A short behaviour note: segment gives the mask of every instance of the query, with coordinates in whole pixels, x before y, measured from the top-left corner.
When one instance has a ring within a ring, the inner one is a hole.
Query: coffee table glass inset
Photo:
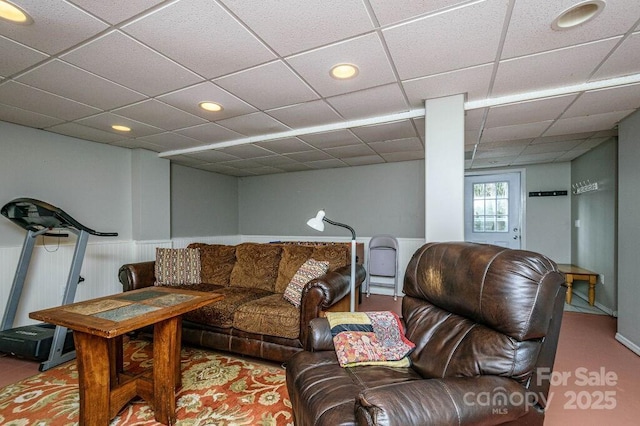
[[[80,405],[80,425],[106,425],[133,397],[140,396],[152,406],[156,421],[165,424],[175,424],[175,388],[181,385],[180,362],[181,332],[181,315],[221,299],[221,294],[193,291],[170,287],[151,287],[29,313],[31,318],[72,329],[75,343],[79,381]],[[134,376],[123,371],[122,346],[122,335],[149,325],[154,325],[153,358],[153,370],[151,375],[145,373]]]

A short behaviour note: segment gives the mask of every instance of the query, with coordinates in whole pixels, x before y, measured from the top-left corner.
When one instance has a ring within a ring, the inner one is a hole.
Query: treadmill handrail
[[[48,203],[36,199],[28,198],[17,198],[6,204],[2,208],[0,213],[19,226],[27,230],[36,230],[44,225],[29,223],[28,217],[10,217],[10,212],[12,207],[19,208],[21,204],[33,205],[37,208],[43,209],[51,213],[49,216],[53,216],[59,224],[49,227],[49,229],[55,229],[74,228],[80,231],[84,231],[92,235],[104,237],[111,237],[118,236],[118,232],[102,232],[96,231],[83,225],[61,209]]]

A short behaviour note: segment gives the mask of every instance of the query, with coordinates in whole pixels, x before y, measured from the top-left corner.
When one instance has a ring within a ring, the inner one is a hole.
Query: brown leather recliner
[[[497,424],[542,425],[563,311],[565,291],[564,278],[553,261],[540,254],[488,245],[457,243],[427,243],[413,255],[405,273],[402,313],[406,328],[406,337],[417,345],[410,356],[412,367],[364,366],[343,369],[338,364],[328,323],[323,317],[311,321],[310,344],[313,352],[305,351],[294,355],[287,364],[287,385],[297,425],[344,425],[353,424],[386,425],[490,425]]]

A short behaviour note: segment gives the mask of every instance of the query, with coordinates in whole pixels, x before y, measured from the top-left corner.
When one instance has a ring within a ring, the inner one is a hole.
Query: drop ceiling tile
[[[571,140],[584,140],[594,136],[596,132],[585,132],[581,133],[576,133],[562,134],[553,136],[549,136],[539,137],[534,139],[532,143],[547,143],[564,141]]]
[[[264,175],[269,174],[284,173],[285,171],[278,168],[266,166],[261,166],[263,167],[249,168],[243,169],[245,170],[252,173],[256,175]]]
[[[183,165],[192,167],[196,167],[200,165],[207,163],[203,161],[193,157],[185,155],[177,155],[175,156],[170,157],[171,162]]]
[[[275,56],[250,32],[245,28],[220,5],[210,0],[193,0],[174,2],[123,27],[123,31],[208,79],[217,77],[273,60]],[[159,28],[171,28],[171,31],[158,31]]]
[[[420,160],[424,159],[424,150],[418,151],[407,151],[384,153],[380,154],[386,162],[395,162],[416,160]]]
[[[105,110],[114,108],[142,100],[146,96],[59,60],[49,62],[30,71],[15,80],[61,96],[98,108]]]
[[[633,74],[637,74],[640,68],[640,59],[638,53],[640,50],[640,31],[633,34],[620,45],[604,63],[593,76],[591,80],[597,80]]]
[[[334,123],[341,121],[341,116],[323,100],[314,101],[288,106],[272,110],[266,111],[268,114],[291,128],[302,128]]]
[[[584,116],[609,112],[636,109],[640,107],[640,84],[634,84],[613,88],[584,92],[573,105],[563,114],[562,118],[567,118],[579,116]]]
[[[479,144],[479,148],[484,150],[489,151],[493,149],[498,149],[514,147],[518,147],[522,149],[527,146],[535,140],[531,138],[526,139],[514,140],[504,140],[492,142],[482,142]]]
[[[522,146],[507,146],[499,148],[493,148],[487,149],[481,144],[475,152],[474,159],[496,158],[505,157],[513,157],[519,155],[527,148]]]
[[[546,129],[554,122],[550,121],[544,121],[542,122],[530,123],[490,128],[485,128],[481,138],[481,142],[493,142],[503,140],[514,140],[530,138],[535,138],[541,136]]]
[[[219,151],[236,156],[242,159],[251,159],[259,157],[264,157],[269,156],[274,154],[267,150],[254,145],[248,144],[240,145],[223,148],[220,148]]]
[[[143,12],[150,8],[163,2],[163,0],[112,0],[108,2],[91,0],[72,0],[72,2],[89,12],[112,24],[119,23]]]
[[[481,133],[479,128],[474,130],[466,130],[465,133],[465,146],[473,146],[479,142],[480,137]]]
[[[62,56],[61,59],[136,91],[152,96],[163,94],[202,81],[201,77],[118,31],[113,31]],[[149,72],[139,72],[143,69]]]
[[[287,58],[286,61],[317,91],[324,97],[346,93],[390,83],[396,80],[393,71],[379,36],[375,32],[366,35]],[[342,63],[355,64],[359,70],[357,77],[345,80],[338,80],[330,76],[331,67]]]
[[[488,92],[494,66],[492,63],[478,66],[467,68],[404,81],[402,83],[410,103],[413,108],[424,108],[426,99],[432,99],[462,93],[466,93],[466,101],[471,101],[484,99]]]
[[[603,41],[591,43],[503,61],[499,63],[494,85],[491,96],[499,96],[560,87],[568,85],[580,84],[586,82],[591,74],[620,39],[609,39]]]
[[[234,168],[239,169],[243,169],[256,168],[263,167],[261,164],[251,159],[239,159],[241,160],[236,160],[220,163],[220,165]]]
[[[77,123],[69,122],[47,128],[46,130],[56,133],[76,138],[110,144],[125,139],[123,136],[113,133],[104,131],[89,127]]]
[[[632,109],[627,111],[621,111],[585,116],[561,119],[556,122],[545,132],[544,136],[550,136],[575,133],[582,131],[594,131],[607,130],[613,128],[617,123],[628,115],[634,112]]]
[[[353,145],[341,147],[331,148],[324,149],[324,151],[336,158],[343,159],[351,157],[358,157],[371,156],[376,154],[372,149],[365,144],[360,144],[356,145]]]
[[[508,166],[518,157],[512,156],[507,156],[509,157],[489,158],[474,159],[472,163],[473,169],[482,168],[501,167]]]
[[[62,0],[50,0],[45,2],[37,0],[23,0],[18,3],[35,21],[30,25],[16,25],[4,20],[0,20],[0,33],[11,39],[49,54],[58,53],[75,45],[107,29],[108,25],[78,8]]]
[[[390,84],[360,91],[332,97],[327,99],[327,102],[333,106],[344,118],[351,119],[366,118],[395,113],[408,111],[409,109],[399,85],[397,84]]]
[[[572,149],[572,151],[581,149],[588,150],[594,148],[609,139],[609,138],[605,137],[603,138],[592,138],[585,140],[581,141],[580,140],[578,145]]]
[[[69,121],[88,116],[100,112],[100,110],[38,89],[19,83],[12,81],[8,81],[0,86],[0,100],[3,104],[13,106],[36,113],[55,117],[60,119]]]
[[[245,136],[253,136],[265,134],[269,134],[283,132],[291,129],[261,111],[253,113],[217,121],[218,124]]]
[[[255,161],[265,166],[268,166],[280,168],[282,165],[286,165],[297,164],[296,161],[284,156],[280,155],[271,155],[273,156],[256,158]]]
[[[348,129],[350,130],[365,143],[376,142],[381,141],[417,137],[416,130],[415,130],[410,120],[399,121],[359,127]]]
[[[608,129],[610,130],[605,130],[596,132],[592,137],[613,137],[618,135],[618,133],[617,129]]]
[[[414,17],[426,14],[430,14],[442,9],[452,7],[461,4],[469,2],[469,0],[434,0],[426,1],[404,0],[396,0],[392,1],[384,0],[370,0],[371,5],[379,22],[383,26]]]
[[[640,15],[640,2],[630,1],[606,2],[606,8],[592,21],[565,31],[557,31],[552,29],[551,25],[555,18],[570,7],[579,3],[573,0],[562,0],[541,2],[537,0],[517,0],[513,9],[511,20],[507,33],[503,50],[503,58],[509,58],[568,46],[624,34],[632,28]]]
[[[29,47],[18,43],[5,37],[0,36],[0,51],[3,53],[0,56],[0,75],[9,76],[36,64],[48,58],[49,56]]]
[[[570,151],[569,151],[561,155],[554,160],[556,162],[566,162],[571,161],[575,159],[588,152],[590,150],[588,149],[575,149]]]
[[[290,172],[303,171],[312,170],[312,168],[302,163],[297,163],[293,164],[288,164],[279,166],[278,168],[285,171]]]
[[[426,130],[425,125],[426,127],[426,119],[423,117],[419,118],[416,118],[412,119],[421,141],[424,143],[426,136],[425,137]]]
[[[221,88],[210,82],[204,82],[190,87],[178,90],[165,95],[159,96],[157,99],[175,107],[210,121],[215,121],[246,114],[257,111],[257,109]],[[201,109],[198,105],[204,101],[214,102],[222,105],[223,110],[219,112],[212,112]]]
[[[214,123],[205,124],[183,129],[177,130],[176,133],[207,143],[214,143],[232,140],[242,138],[242,135],[218,125]]]
[[[281,61],[277,61],[257,67],[215,80],[215,83],[234,94],[246,102],[262,110],[270,109],[279,107],[318,99],[317,95]]]
[[[298,137],[313,146],[320,149],[346,146],[351,145],[360,144],[361,142],[355,135],[347,130],[336,130],[334,131],[305,135]]]
[[[162,133],[139,138],[139,140],[153,144],[160,147],[163,151],[176,150],[194,147],[202,144],[201,142],[181,135],[176,133],[168,132]]]
[[[143,149],[154,152],[162,152],[161,148],[153,144],[148,143],[144,141],[136,139],[126,139],[124,140],[118,141],[111,144],[111,145],[130,149]]]
[[[224,4],[237,15],[240,20],[252,28],[260,38],[264,40],[282,56],[298,52],[370,31],[374,28],[363,3],[359,0],[325,0],[320,2],[313,0],[299,0],[293,7],[290,3],[277,0],[263,0],[259,2],[248,2],[244,0],[224,0]]]
[[[325,160],[321,160],[305,162],[305,164],[313,168],[318,169],[338,168],[343,167],[347,167],[346,163],[340,160],[336,159],[327,159]]]
[[[63,120],[45,115],[22,109],[8,105],[4,105],[0,103],[0,120],[36,128],[45,128],[59,124],[63,122]],[[0,87],[0,94],[1,92],[1,86]]]
[[[505,18],[508,2],[504,1],[474,3],[454,11],[438,14],[383,30],[383,34],[402,80],[425,76],[492,62],[495,58]],[[456,28],[464,28],[464,31],[451,31]],[[464,52],[464,54],[452,54],[452,52]]]
[[[166,130],[174,130],[198,125],[207,123],[207,121],[201,118],[178,109],[154,99],[151,99],[111,111],[116,114]]]
[[[558,152],[554,152],[550,153],[543,153],[537,154],[521,155],[511,162],[512,165],[516,165],[531,164],[548,162],[553,161],[560,155]]]
[[[412,138],[407,138],[395,140],[391,140],[380,142],[375,142],[367,144],[372,148],[379,154],[380,154],[386,159],[388,158],[383,154],[387,154],[399,152],[425,151],[420,141],[416,136]]]
[[[324,152],[317,150],[313,151],[309,151],[296,153],[286,154],[286,156],[292,159],[297,161],[307,163],[305,162],[313,161],[329,159],[334,158]]]
[[[346,163],[351,166],[357,166],[377,164],[381,163],[385,163],[384,159],[378,155],[370,155],[366,156],[356,157],[343,158],[342,160]]]
[[[470,110],[465,111],[465,130],[478,130],[482,129],[485,121],[485,116],[488,112],[488,108],[482,108],[478,109]]]
[[[530,145],[525,148],[522,152],[523,155],[536,154],[556,152],[565,152],[570,150],[576,147],[582,143],[578,140],[570,140],[572,141],[557,142],[553,143],[535,144]]]
[[[82,119],[76,121],[77,123],[121,136],[128,139],[146,136],[163,132],[163,129],[155,127],[124,117],[112,113],[106,112]],[[125,132],[117,131],[111,128],[112,125],[123,125],[131,128],[131,132]]]
[[[283,138],[285,139],[280,139],[255,143],[256,145],[274,152],[280,154],[285,154],[298,152],[311,151],[315,150],[315,148],[297,138]]]
[[[499,127],[511,125],[531,123],[557,119],[571,103],[576,99],[577,95],[566,95],[557,97],[511,104],[489,108],[489,111],[485,125],[487,127]]]

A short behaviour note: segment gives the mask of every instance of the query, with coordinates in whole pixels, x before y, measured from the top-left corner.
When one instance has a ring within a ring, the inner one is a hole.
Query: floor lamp
[[[352,233],[351,248],[351,265],[350,288],[350,311],[355,312],[355,282],[356,254],[356,234],[353,228],[345,224],[333,221],[327,218],[324,210],[319,210],[316,216],[307,221],[308,226],[321,232],[324,232],[324,221],[332,225],[342,227],[347,229]]]

